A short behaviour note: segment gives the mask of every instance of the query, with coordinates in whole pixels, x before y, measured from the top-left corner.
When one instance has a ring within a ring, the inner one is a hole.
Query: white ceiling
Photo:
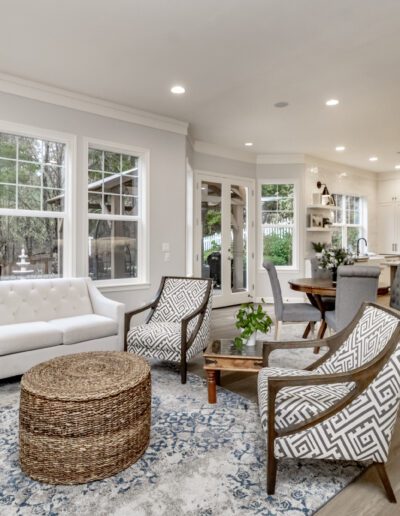
[[[0,71],[190,122],[192,138],[242,150],[245,141],[254,141],[253,153],[305,153],[375,171],[393,171],[395,164],[400,163],[400,93],[400,0],[50,0],[0,0],[1,23],[0,40]],[[188,92],[183,96],[175,98],[168,90],[176,83],[184,84]],[[324,101],[332,97],[340,99],[340,106],[327,108]],[[281,110],[272,106],[277,101],[288,101],[290,106]],[[341,143],[348,148],[340,154],[333,149]],[[368,161],[370,155],[378,155],[379,161],[373,164]]]

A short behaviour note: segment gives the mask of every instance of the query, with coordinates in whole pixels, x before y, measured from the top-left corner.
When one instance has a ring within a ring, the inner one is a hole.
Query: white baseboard
[[[286,297],[288,298],[283,298],[283,302],[286,303],[301,303],[305,302],[305,298],[303,297]],[[255,297],[254,300],[256,302],[261,303],[263,298],[263,300],[267,303],[272,304],[274,303],[273,297]]]

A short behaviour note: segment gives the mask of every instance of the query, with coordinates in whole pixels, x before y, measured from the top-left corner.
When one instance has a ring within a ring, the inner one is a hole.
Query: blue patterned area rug
[[[217,405],[208,405],[205,382],[197,376],[189,374],[187,386],[182,386],[176,370],[155,364],[152,369],[153,386],[152,435],[149,448],[137,463],[114,477],[79,486],[51,486],[33,481],[21,472],[18,461],[18,397],[19,383],[0,383],[0,512],[2,516],[17,515],[54,516],[58,515],[125,516],[151,516],[282,515],[311,515],[360,474],[362,466],[352,463],[286,460],[279,463],[276,495],[268,496],[265,489],[266,477],[265,438],[262,434],[257,405],[227,390],[219,389]]]

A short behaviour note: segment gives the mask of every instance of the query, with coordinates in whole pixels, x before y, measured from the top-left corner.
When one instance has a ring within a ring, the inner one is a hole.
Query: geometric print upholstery
[[[352,382],[347,384],[337,384],[314,386],[304,386],[286,387],[277,392],[275,411],[275,425],[276,429],[281,430],[295,424],[303,423],[312,417],[317,415],[332,406],[349,393],[354,385]],[[316,372],[310,371],[292,369],[274,368],[264,368],[259,372],[258,381],[258,392],[259,408],[263,430],[268,433],[268,378],[272,376],[308,376]]]
[[[166,278],[159,302],[148,323],[135,326],[130,329],[127,335],[127,350],[135,354],[149,358],[175,362],[181,362],[181,319],[196,311],[202,304],[207,293],[208,281],[187,278]],[[186,360],[190,359],[204,350],[209,341],[212,306],[212,292],[211,290],[202,323],[193,341],[186,354]],[[195,330],[201,315],[199,315],[188,322],[186,340],[187,342]]]
[[[208,285],[208,281],[188,278],[166,278],[160,299],[154,312],[151,319],[154,322],[180,322],[182,318],[194,312],[201,305],[204,300]]]
[[[350,371],[362,366],[374,359],[384,348],[390,339],[398,324],[398,319],[385,311],[372,306],[367,306],[363,314],[355,328],[345,342],[340,346],[338,350],[319,367],[315,369],[314,373],[323,373],[325,374],[338,373]]]
[[[276,458],[300,458],[365,461],[370,460],[383,463],[387,461],[390,443],[396,419],[400,401],[400,345],[397,345],[396,350],[376,377],[367,388],[342,410],[324,421],[306,430],[284,437],[276,438],[275,443],[274,453]]]

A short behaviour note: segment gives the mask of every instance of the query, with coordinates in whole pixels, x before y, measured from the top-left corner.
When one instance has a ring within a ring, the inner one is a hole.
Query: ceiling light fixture
[[[325,102],[326,106],[335,106],[339,104],[339,100],[335,99],[329,99],[326,103]]]
[[[185,91],[186,91],[184,87],[180,85],[176,85],[172,87],[171,88],[170,92],[176,95],[180,95],[185,93]]]
[[[400,169],[400,164],[398,165],[397,166],[396,164],[395,169],[398,170]]]
[[[244,145],[248,147],[249,147],[253,146],[253,142],[245,142]]]
[[[275,102],[274,107],[279,108],[284,108],[288,106],[290,104],[286,101],[280,101],[276,103]]]
[[[342,152],[345,151],[346,147],[344,146],[336,146],[335,150],[338,152]]]
[[[369,158],[370,163],[371,162],[374,162],[378,161],[378,157],[377,156],[373,156]]]

